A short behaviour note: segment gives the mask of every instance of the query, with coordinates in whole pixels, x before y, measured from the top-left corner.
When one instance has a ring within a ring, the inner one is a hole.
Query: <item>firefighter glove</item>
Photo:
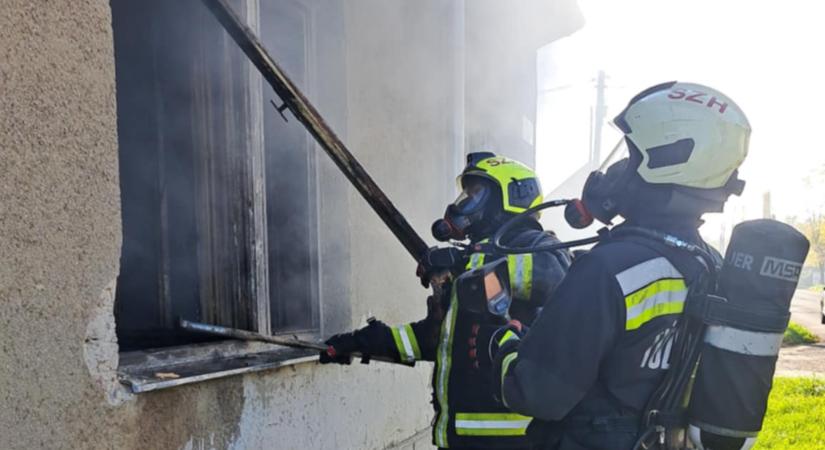
[[[468,341],[469,353],[469,358],[474,369],[486,368],[490,367],[500,347],[511,340],[518,340],[526,333],[527,328],[517,320],[511,320],[505,326],[501,326],[486,324],[473,324],[471,328],[471,333]]]
[[[461,249],[454,247],[445,247],[441,248],[435,247],[431,247],[424,255],[419,262],[416,274],[421,280],[422,286],[428,287],[433,276],[439,273],[448,272],[461,267],[465,258],[464,253]]]
[[[330,363],[347,364],[351,363],[353,353],[359,353],[362,358],[362,362],[367,363],[371,355],[380,351],[380,344],[386,335],[390,332],[388,326],[380,321],[370,318],[366,327],[351,332],[338,334],[329,338],[325,343],[329,346],[327,350],[320,352],[320,363],[325,364]]]

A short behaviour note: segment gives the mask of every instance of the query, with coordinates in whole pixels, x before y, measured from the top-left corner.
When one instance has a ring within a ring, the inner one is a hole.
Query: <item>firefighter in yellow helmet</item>
[[[335,350],[321,353],[321,362],[350,364],[352,351],[367,356],[381,356],[412,365],[417,361],[435,362],[432,380],[435,412],[432,441],[438,448],[529,448],[524,433],[531,418],[510,412],[493,399],[489,368],[480,367],[477,355],[483,351],[475,345],[497,328],[487,324],[484,317],[459,308],[462,299],[453,283],[445,288],[443,298],[428,298],[428,313],[424,320],[392,327],[373,319],[365,328],[331,337],[327,343]],[[467,241],[471,244],[484,243],[508,218],[542,202],[542,195],[538,178],[532,169],[516,161],[487,152],[469,153],[466,167],[458,179],[462,192],[447,208],[444,216],[433,224],[433,235],[441,241]],[[426,285],[434,273],[449,271],[455,276],[498,260],[506,260],[513,300],[509,313],[513,319],[529,324],[562,279],[571,261],[566,251],[504,256],[494,254],[470,253],[454,246],[430,249],[417,273]],[[544,231],[535,217],[509,233],[503,240],[516,245],[531,245],[557,241],[552,233]]]

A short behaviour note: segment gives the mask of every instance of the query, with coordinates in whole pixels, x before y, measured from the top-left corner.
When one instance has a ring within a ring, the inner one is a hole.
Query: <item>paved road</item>
[[[791,308],[792,320],[802,325],[820,337],[820,343],[811,345],[803,345],[781,348],[777,366],[777,374],[784,376],[809,376],[814,375],[821,376],[825,375],[825,325],[820,323],[819,300],[821,293],[805,290],[798,290],[793,299]]]
[[[825,342],[825,325],[821,324],[820,307],[819,301],[822,294],[821,292],[815,292],[808,290],[797,290],[792,302],[791,310],[792,316],[791,320],[800,324],[807,328],[813,333],[819,336],[821,342]]]

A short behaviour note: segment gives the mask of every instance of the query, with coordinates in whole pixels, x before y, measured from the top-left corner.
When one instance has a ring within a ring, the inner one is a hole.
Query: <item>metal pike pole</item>
[[[420,237],[350,151],[329,126],[315,108],[278,65],[254,33],[232,9],[226,0],[202,0],[223,27],[263,76],[283,102],[282,106],[274,106],[286,121],[284,111],[288,109],[304,126],[307,130],[415,260],[419,262],[429,248],[425,241]],[[299,340],[263,335],[247,331],[196,323],[182,320],[181,327],[188,330],[248,340],[268,342],[286,346],[333,352],[324,345]],[[431,276],[434,297],[441,297],[443,283],[450,278],[449,271]],[[373,357],[373,359],[394,362],[388,359]]]
[[[320,343],[286,337],[265,335],[250,331],[190,321],[184,319],[180,319],[179,324],[180,328],[188,331],[231,338],[248,341],[256,341],[270,343],[293,348],[307,349],[316,351],[327,352],[331,356],[335,356],[335,350],[330,346]],[[394,363],[398,362],[391,359],[378,356],[371,356],[366,359]],[[365,359],[363,354],[357,352],[349,353],[352,357]]]
[[[202,0],[224,28],[260,72],[263,77],[272,87],[284,104],[275,107],[285,120],[284,110],[289,109],[313,137],[411,255],[418,262],[429,248],[425,241],[420,237],[345,145],[337,136],[310,102],[277,64],[258,38],[232,9],[225,0]]]

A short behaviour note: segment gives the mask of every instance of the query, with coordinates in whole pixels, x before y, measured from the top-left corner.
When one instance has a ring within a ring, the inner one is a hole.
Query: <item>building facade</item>
[[[392,324],[423,318],[427,293],[414,277],[415,263],[294,118],[282,119],[270,102],[279,100],[199,1],[62,0],[54,1],[6,0],[0,16],[0,251],[4,256],[0,274],[0,448],[203,449],[311,448],[328,449],[429,448],[429,366],[401,367],[378,363],[321,367],[314,354],[267,345],[217,340],[182,332],[176,324],[181,318],[312,339],[360,326],[372,315]],[[448,1],[231,0],[231,4],[259,34],[270,52],[302,89],[411,224],[424,235],[456,193],[454,181],[466,151],[488,148],[532,164],[535,114],[535,49],[582,26],[573,0],[524,1],[517,9],[492,0]]]

